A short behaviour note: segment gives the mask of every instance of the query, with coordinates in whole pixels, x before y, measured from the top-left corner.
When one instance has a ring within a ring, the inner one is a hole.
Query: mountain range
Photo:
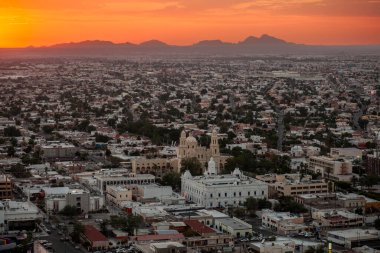
[[[0,49],[0,56],[11,57],[58,57],[62,56],[69,57],[114,57],[137,56],[152,55],[163,56],[167,55],[216,56],[237,56],[293,54],[308,55],[329,55],[334,54],[338,55],[345,54],[373,54],[380,55],[380,45],[360,45],[344,46],[340,45],[332,46],[310,45],[292,43],[269,35],[264,34],[260,37],[250,36],[244,40],[236,43],[230,43],[219,40],[208,40],[200,41],[192,45],[184,46],[170,45],[158,40],[152,40],[144,42],[140,44],[127,43],[115,43],[107,41],[96,40],[58,44],[46,47],[32,47],[12,49]]]

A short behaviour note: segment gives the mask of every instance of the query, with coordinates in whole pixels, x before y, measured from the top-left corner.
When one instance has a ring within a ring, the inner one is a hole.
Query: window
[[[248,196],[250,196],[250,191],[248,191]]]
[[[227,197],[227,193],[225,193],[225,197]]]
[[[235,191],[233,195],[234,195],[235,198],[236,196],[236,192]]]

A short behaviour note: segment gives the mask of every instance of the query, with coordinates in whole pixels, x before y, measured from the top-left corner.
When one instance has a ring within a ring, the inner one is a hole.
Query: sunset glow
[[[1,0],[0,5],[0,47],[11,47],[42,46],[65,42],[100,39],[116,42],[126,42],[139,43],[147,40],[158,39],[170,44],[187,45],[201,40],[216,39],[232,42],[240,41],[251,35],[258,36],[264,33],[293,42],[309,44],[380,44],[380,1],[376,0],[220,0],[67,0]]]

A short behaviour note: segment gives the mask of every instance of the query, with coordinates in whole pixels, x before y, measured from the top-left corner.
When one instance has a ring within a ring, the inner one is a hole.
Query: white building
[[[228,217],[224,218],[221,218],[215,219],[215,228],[224,233],[226,233],[233,236],[238,238],[241,237],[248,237],[252,232],[252,225],[245,222],[235,217],[231,218],[232,217]]]
[[[39,210],[35,205],[30,202],[21,202],[5,200],[0,202],[0,232],[19,230],[22,230],[27,227],[30,228],[34,227],[36,219],[42,219],[42,215]]]
[[[357,247],[360,243],[371,241],[376,241],[380,239],[380,233],[378,230],[372,229],[359,229],[355,228],[353,229],[343,230],[329,231],[327,234],[327,239],[333,243],[337,244],[349,249],[353,247]]]
[[[150,174],[135,174],[131,173],[130,175],[97,175],[93,177],[96,181],[96,187],[102,194],[106,191],[106,187],[108,186],[127,185],[133,184],[135,185],[150,184],[155,182],[155,176]]]
[[[263,199],[268,197],[268,185],[264,182],[243,175],[239,169],[235,169],[232,174],[218,175],[214,161],[212,157],[208,164],[208,170],[204,172],[204,176],[195,176],[194,178],[188,170],[181,176],[181,193],[187,200],[204,206],[207,208],[217,207],[236,206],[243,205],[247,198],[251,197]]]

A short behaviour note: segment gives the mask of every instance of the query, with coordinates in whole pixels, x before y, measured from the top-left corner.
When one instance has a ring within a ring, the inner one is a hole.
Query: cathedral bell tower
[[[211,141],[210,145],[211,155],[213,157],[219,157],[220,155],[218,139],[217,133],[215,129],[212,132],[211,137]]]
[[[180,158],[184,158],[186,155],[186,132],[183,130],[182,130],[180,138],[180,141],[178,149],[178,157]]]

